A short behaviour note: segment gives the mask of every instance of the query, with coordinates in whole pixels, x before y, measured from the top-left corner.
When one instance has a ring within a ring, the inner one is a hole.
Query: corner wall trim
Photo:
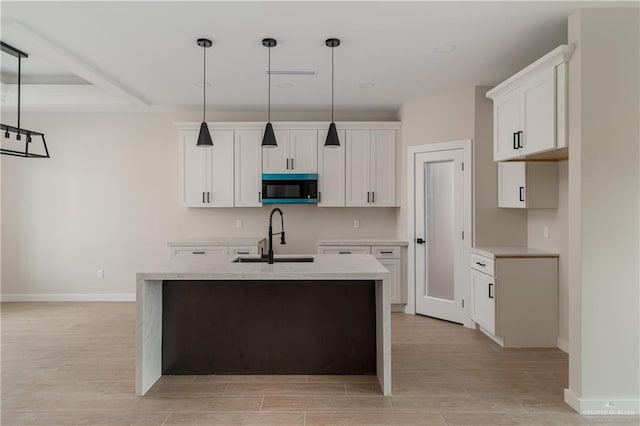
[[[558,338],[557,341],[557,348],[568,354],[569,352],[569,343],[567,339],[562,338]]]
[[[55,294],[2,294],[0,297],[0,301],[5,302],[109,302],[132,301],[136,300],[136,293],[112,294]]]
[[[571,389],[564,389],[564,398],[565,402],[581,415],[588,416],[636,416],[640,415],[640,399],[613,399],[609,400],[601,399],[582,399],[577,397]]]

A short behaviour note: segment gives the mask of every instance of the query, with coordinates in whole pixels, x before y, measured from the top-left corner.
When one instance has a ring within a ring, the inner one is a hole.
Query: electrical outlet
[[[97,272],[97,279],[104,279],[104,270],[102,269],[98,269]]]
[[[237,219],[236,222],[236,228],[240,229],[241,227],[242,229],[242,221],[241,219]]]
[[[360,227],[360,223],[359,219],[354,219],[353,226],[354,228],[358,228]]]
[[[549,237],[549,228],[548,226],[544,226],[543,230],[544,236],[544,238],[548,239]]]

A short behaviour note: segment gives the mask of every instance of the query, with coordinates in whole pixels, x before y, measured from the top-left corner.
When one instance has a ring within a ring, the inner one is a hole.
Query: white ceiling
[[[330,49],[323,44],[327,37],[339,37],[343,44],[335,50],[336,108],[340,110],[363,110],[396,111],[404,100],[433,94],[464,85],[494,85],[567,40],[567,16],[581,7],[613,6],[611,2],[258,2],[2,2],[2,40],[28,52],[35,42],[12,28],[26,29],[53,47],[22,61],[24,75],[46,74],[46,61],[53,63],[49,74],[60,74],[60,64],[81,63],[90,74],[79,72],[77,66],[69,72],[100,86],[88,76],[97,75],[121,96],[126,92],[129,102],[154,108],[190,108],[200,106],[202,89],[195,84],[202,81],[202,50],[194,42],[199,37],[211,38],[215,45],[207,51],[207,80],[213,84],[207,91],[208,108],[220,110],[256,111],[265,108],[267,81],[267,51],[259,40],[267,36],[277,39],[279,45],[271,50],[273,70],[308,69],[317,71],[316,76],[272,76],[272,103],[275,110],[320,110],[330,106]],[[435,53],[434,47],[453,43],[458,48],[447,56]],[[368,89],[359,88],[360,83],[374,83],[375,87]],[[279,88],[280,83],[293,84],[293,88]],[[614,4],[635,7],[636,2]],[[61,55],[67,58],[54,64]]]

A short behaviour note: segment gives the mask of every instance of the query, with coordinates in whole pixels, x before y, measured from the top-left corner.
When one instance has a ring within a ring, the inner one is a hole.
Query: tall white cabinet
[[[318,146],[318,207],[345,207],[345,138],[346,132],[343,130],[338,130],[338,138],[341,143],[340,146],[335,146],[325,147],[324,144],[328,131],[319,131]]]
[[[181,204],[186,207],[234,207],[233,168],[228,166],[234,162],[234,132],[230,130],[211,130],[211,136],[214,143],[214,147],[204,148],[196,147],[198,131],[183,131],[181,135],[181,149],[182,177]]]
[[[346,207],[391,207],[396,205],[395,184],[396,186],[395,171],[396,132],[392,130],[346,130]]]
[[[237,207],[258,207],[262,206],[261,196],[262,152],[261,142],[262,138],[262,130],[237,130],[235,133],[234,186],[234,205]]]

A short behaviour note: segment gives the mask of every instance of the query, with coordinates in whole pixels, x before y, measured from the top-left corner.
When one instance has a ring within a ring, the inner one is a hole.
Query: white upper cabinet
[[[205,148],[196,147],[198,131],[182,131],[181,136],[181,205],[188,207],[233,207],[234,187],[233,165],[234,155],[234,130],[214,130],[210,131],[214,146]]]
[[[275,130],[275,135],[278,146],[271,148],[264,148],[263,157],[263,173],[317,173],[317,139],[318,134],[317,130]]]
[[[566,122],[567,76],[567,63],[573,51],[573,46],[562,45],[486,93],[494,101],[494,161],[502,161],[559,149],[567,146]]]
[[[558,169],[557,162],[549,161],[523,162],[498,162],[498,207],[513,208],[558,208]]]
[[[340,142],[340,146],[325,147],[324,144],[327,134],[327,130],[319,131],[318,145],[318,207],[345,207],[345,130],[338,130],[338,137]]]
[[[261,146],[262,134],[262,130],[236,130],[235,135],[235,192],[234,203],[235,207],[258,207],[262,206],[261,198],[262,166],[262,153],[263,149]]]
[[[396,130],[346,130],[346,206],[355,207],[391,207],[396,205],[395,192],[396,183],[395,170],[396,136]]]
[[[347,130],[346,135],[345,147],[346,149],[346,206],[351,207],[367,207],[370,205],[371,179],[371,131],[365,130]]]
[[[274,134],[276,138],[277,146],[273,147],[267,147],[263,148],[262,159],[263,163],[262,167],[263,173],[290,173],[289,166],[290,159],[289,150],[289,131],[284,131],[274,130]]]

